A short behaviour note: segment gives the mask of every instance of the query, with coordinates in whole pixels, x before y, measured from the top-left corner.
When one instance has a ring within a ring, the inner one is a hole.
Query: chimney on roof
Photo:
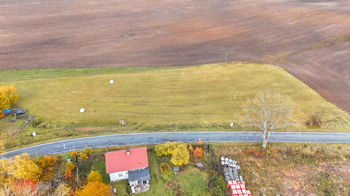
[[[126,153],[129,157],[130,153],[130,150],[128,149],[127,148]]]

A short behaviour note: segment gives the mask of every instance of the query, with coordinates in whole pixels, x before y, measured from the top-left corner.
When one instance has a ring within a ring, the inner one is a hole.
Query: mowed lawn
[[[119,125],[119,120],[125,120],[127,125],[132,125],[138,129],[155,128],[169,130],[184,127],[197,128],[195,127],[206,128],[215,127],[215,125],[226,126],[231,122],[235,122],[237,129],[243,127],[243,118],[241,104],[244,100],[253,96],[260,90],[267,89],[291,96],[297,105],[295,115],[296,127],[292,130],[305,130],[305,122],[312,113],[320,113],[324,122],[324,128],[334,130],[339,129],[343,131],[349,128],[349,115],[325,100],[313,90],[282,69],[276,66],[244,63],[230,63],[228,64],[215,64],[196,66],[164,68],[159,67],[153,68],[107,68],[81,69],[61,69],[6,71],[0,73],[1,79],[1,85],[12,84],[16,86],[19,94],[19,100],[18,105],[37,117],[50,123],[68,126],[108,126]],[[79,108],[85,108],[85,113],[80,113]],[[109,80],[114,80],[114,84],[110,84]]]

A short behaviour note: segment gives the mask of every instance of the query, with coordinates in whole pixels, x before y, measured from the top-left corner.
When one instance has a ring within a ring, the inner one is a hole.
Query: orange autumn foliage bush
[[[102,183],[103,182],[90,182],[84,186],[80,191],[79,189],[76,193],[75,192],[76,196],[110,196],[111,194],[110,186]]]
[[[39,167],[41,170],[41,174],[39,178],[39,180],[43,181],[47,181],[51,179],[53,176],[53,172],[55,167],[58,160],[59,159],[55,156],[44,156],[36,159],[35,162]]]
[[[66,171],[67,170],[71,171],[75,169],[75,166],[73,162],[68,162],[66,167]]]
[[[75,168],[75,166],[73,162],[68,162],[66,165],[65,173],[64,175],[65,179],[69,179],[72,178],[72,172]]]
[[[79,155],[77,151],[73,151],[72,153],[71,151],[71,155],[74,159]]]
[[[72,172],[69,170],[65,170],[65,174],[64,175],[65,179],[69,179],[72,178]]]
[[[193,152],[193,157],[199,158],[203,156],[203,149],[202,148],[196,147],[194,151]]]

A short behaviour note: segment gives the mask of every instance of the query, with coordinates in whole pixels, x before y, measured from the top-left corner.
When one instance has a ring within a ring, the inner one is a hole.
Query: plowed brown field
[[[350,2],[346,0],[212,0],[1,0],[0,5],[0,69],[8,69],[62,67],[136,66],[154,66],[189,65],[214,62],[233,61],[249,61],[270,63],[280,65],[313,88],[326,98],[345,110],[350,112]]]

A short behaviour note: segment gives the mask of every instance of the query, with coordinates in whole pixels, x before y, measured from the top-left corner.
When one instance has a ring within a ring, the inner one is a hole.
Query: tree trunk
[[[263,148],[263,149],[267,149],[266,148],[268,142],[269,132],[267,132],[267,131],[263,133],[263,146],[262,144]]]
[[[76,170],[77,180],[76,178],[77,182],[78,187],[80,187],[79,178],[79,170],[77,166]]]
[[[76,179],[78,187],[80,187],[79,178],[79,174],[78,161],[78,156],[75,157],[76,163],[76,173],[77,177],[76,175],[77,178]]]

